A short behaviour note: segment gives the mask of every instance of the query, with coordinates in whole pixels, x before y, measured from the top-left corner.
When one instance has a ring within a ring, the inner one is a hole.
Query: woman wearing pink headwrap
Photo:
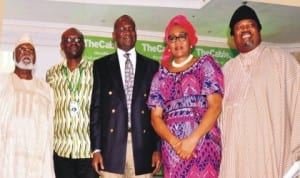
[[[197,42],[197,38],[195,30],[188,20],[183,15],[178,15],[171,20],[165,30],[165,41],[167,45],[162,57],[162,65],[152,82],[150,93],[148,101],[148,106],[151,110],[152,125],[157,133],[162,139],[162,152],[164,167],[164,177],[169,178],[175,178],[179,177],[190,178],[211,178],[218,177],[219,169],[221,158],[221,148],[220,131],[216,121],[221,111],[221,107],[223,92],[223,75],[219,66],[210,55],[206,55],[200,58],[194,57],[191,53],[193,48]]]

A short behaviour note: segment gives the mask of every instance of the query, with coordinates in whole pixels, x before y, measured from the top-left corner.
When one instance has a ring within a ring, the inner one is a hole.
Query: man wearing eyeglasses
[[[82,58],[82,55],[85,48],[84,37],[82,33],[77,28],[70,28],[62,33],[60,47],[64,54],[65,60],[61,63],[54,66],[47,71],[46,79],[54,91],[55,108],[54,127],[54,162],[56,178],[94,178],[98,177],[91,166],[89,131],[89,110],[92,87],[93,82],[92,75],[92,62],[87,61]]]

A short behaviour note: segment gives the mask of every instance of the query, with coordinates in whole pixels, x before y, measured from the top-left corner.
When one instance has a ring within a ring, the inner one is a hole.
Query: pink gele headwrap
[[[186,17],[182,15],[178,15],[174,17],[173,17],[167,26],[165,30],[165,38],[164,36],[165,43],[167,43],[170,30],[174,27],[173,26],[177,25],[181,26],[186,29],[187,33],[188,33],[188,37],[190,44],[190,45],[195,46],[198,40],[196,32],[192,24],[188,21]],[[173,56],[168,46],[167,45],[162,55],[162,60],[161,62],[163,66],[167,66]]]

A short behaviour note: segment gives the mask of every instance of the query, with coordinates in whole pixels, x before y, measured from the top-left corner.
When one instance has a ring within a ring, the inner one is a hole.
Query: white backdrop
[[[91,35],[105,37],[111,37],[112,28],[97,27],[72,24],[60,24],[22,21],[10,20],[3,20],[2,27],[1,42],[1,46],[0,51],[5,52],[11,55],[0,55],[0,73],[1,71],[1,65],[3,61],[12,60],[12,53],[14,49],[14,44],[20,35],[24,33],[28,33],[32,38],[35,45],[37,56],[37,62],[35,73],[34,75],[40,78],[45,79],[45,75],[47,70],[53,65],[61,62],[63,58],[60,52],[60,45],[59,47],[61,33],[67,29],[71,27],[75,27],[82,31],[86,35]],[[228,48],[228,39],[224,38],[217,38],[201,37],[200,35],[197,45],[209,46],[214,47]],[[163,33],[160,32],[142,31],[137,30],[139,40],[162,41],[163,37]],[[285,49],[290,52],[300,53],[300,48],[299,44],[269,44],[275,46],[279,46]]]

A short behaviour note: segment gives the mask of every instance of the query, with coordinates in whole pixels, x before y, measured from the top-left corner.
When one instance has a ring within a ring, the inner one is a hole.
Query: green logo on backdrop
[[[112,38],[92,36],[85,36],[85,42],[86,48],[84,54],[85,59],[93,61],[94,60],[115,52],[114,42],[113,42]],[[224,48],[211,47],[201,46],[196,46],[193,51],[194,56],[202,56],[206,54],[210,54],[222,65],[237,54],[237,51],[235,50]],[[143,55],[155,60],[160,61],[162,53],[165,47],[164,43],[162,42],[158,42],[138,40],[135,47],[137,51]]]
[[[91,61],[107,55],[113,53],[115,50],[113,42],[111,38],[102,37],[92,36],[85,36],[85,50],[83,55],[87,60],[91,60]]]

